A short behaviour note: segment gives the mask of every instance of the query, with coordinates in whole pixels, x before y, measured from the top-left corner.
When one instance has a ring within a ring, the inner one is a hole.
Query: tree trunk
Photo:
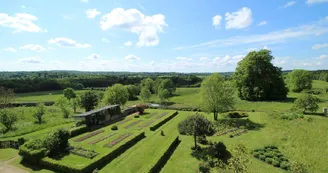
[[[194,139],[195,151],[197,148],[196,135],[194,135]]]
[[[214,120],[217,121],[218,117],[218,113],[216,112],[214,112]]]

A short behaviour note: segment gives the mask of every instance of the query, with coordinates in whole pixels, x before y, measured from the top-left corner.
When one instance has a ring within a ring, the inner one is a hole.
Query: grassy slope
[[[135,172],[148,172],[150,169],[162,155],[168,147],[178,135],[177,126],[180,121],[184,119],[192,113],[189,112],[180,112],[177,116],[161,127],[154,132],[148,130],[146,133],[147,138],[138,143],[131,149],[127,151],[110,163],[100,170],[105,173],[116,172],[134,173]],[[163,129],[165,136],[161,136],[160,133]]]
[[[0,161],[6,161],[13,158],[18,155],[18,151],[14,149],[8,148],[4,149],[0,149]]]

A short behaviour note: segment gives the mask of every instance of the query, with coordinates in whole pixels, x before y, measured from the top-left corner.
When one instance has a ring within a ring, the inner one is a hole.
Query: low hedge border
[[[81,173],[89,173],[96,169],[96,168],[100,169],[122,154],[123,153],[145,137],[145,132],[142,132],[131,139],[114,150],[107,154],[99,158],[92,163],[83,167],[79,168],[61,164],[49,158],[45,158],[40,161],[40,165],[53,170],[60,172]]]
[[[176,138],[165,152],[152,168],[149,171],[149,173],[159,173],[161,170],[165,165],[170,158],[171,156],[174,152],[176,148],[177,148],[181,141],[179,140],[179,136],[176,137]]]
[[[78,127],[71,129],[70,130],[70,134],[71,132],[70,138],[72,138],[81,134],[85,133],[89,131],[89,128],[87,126],[83,125],[83,126]]]
[[[169,116],[164,119],[153,126],[150,127],[150,130],[153,131],[154,131],[163,125],[167,122],[169,121],[177,115],[178,115],[178,111],[176,111],[176,112]]]

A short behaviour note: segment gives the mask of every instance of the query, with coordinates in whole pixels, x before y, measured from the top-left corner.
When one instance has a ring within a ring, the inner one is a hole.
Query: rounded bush
[[[266,163],[271,164],[273,161],[273,159],[271,158],[266,158],[265,161]]]
[[[272,165],[276,167],[280,167],[280,162],[276,160],[273,160],[272,163]]]
[[[312,122],[314,120],[312,119],[314,118],[311,117],[307,118],[308,123],[309,122]]]
[[[114,126],[111,127],[111,130],[118,130],[118,127],[114,125]]]
[[[288,170],[289,166],[288,162],[284,161],[280,163],[280,168],[287,170]]]
[[[204,145],[208,144],[208,142],[206,138],[206,136],[198,136],[197,138],[197,142]]]
[[[134,115],[134,118],[139,118],[141,116],[137,115]]]
[[[254,152],[252,153],[253,157],[258,158],[259,158],[260,154],[258,152]]]
[[[290,161],[285,157],[283,156],[279,158],[281,159],[279,160],[287,162]]]
[[[259,158],[260,160],[265,161],[266,157],[265,155],[260,155]]]
[[[210,165],[209,164],[205,162],[201,162],[200,164],[199,162],[199,172],[204,173],[210,173]]]
[[[270,152],[266,152],[264,155],[269,158],[272,158],[273,156],[273,152],[269,151]]]

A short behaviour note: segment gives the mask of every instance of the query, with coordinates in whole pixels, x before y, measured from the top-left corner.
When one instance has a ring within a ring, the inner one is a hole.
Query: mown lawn
[[[6,161],[11,159],[17,156],[18,155],[18,151],[14,149],[8,148],[4,149],[0,149],[0,161]]]

